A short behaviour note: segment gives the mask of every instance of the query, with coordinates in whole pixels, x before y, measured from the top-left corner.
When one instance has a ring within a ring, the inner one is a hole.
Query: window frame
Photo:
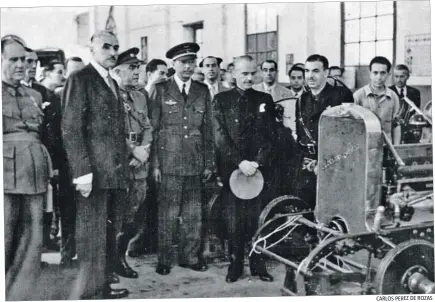
[[[355,44],[353,43],[345,43],[346,27],[346,21],[358,20],[361,24],[361,19],[373,18],[373,17],[377,18],[383,16],[392,16],[393,20],[393,28],[392,39],[388,39],[374,40],[375,45],[380,41],[392,41],[392,58],[391,58],[393,66],[395,65],[396,61],[397,32],[397,5],[396,1],[392,1],[393,5],[393,10],[392,14],[382,14],[378,15],[361,17],[348,19],[346,20],[345,13],[345,2],[340,2],[341,26],[341,36],[340,57],[341,66],[348,67],[356,67],[367,66],[370,64],[364,65],[366,64],[361,64],[360,59],[360,54],[359,56],[357,65],[346,65],[345,48],[346,44]],[[358,43],[361,48],[361,38],[359,38]],[[377,30],[377,27],[374,28]]]

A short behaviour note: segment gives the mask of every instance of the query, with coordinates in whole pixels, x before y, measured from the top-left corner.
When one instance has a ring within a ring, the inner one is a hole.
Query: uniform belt
[[[126,134],[126,138],[130,140],[130,141],[134,143],[138,143],[142,142],[143,134],[141,133],[134,132],[130,132]]]
[[[38,133],[34,132],[12,132],[14,133],[9,133],[3,134],[3,142],[20,142],[18,141],[25,142],[41,142],[40,138]]]

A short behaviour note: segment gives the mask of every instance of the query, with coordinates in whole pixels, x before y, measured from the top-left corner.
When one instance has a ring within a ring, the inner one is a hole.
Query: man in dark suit
[[[158,263],[156,272],[162,275],[170,274],[172,262],[172,245],[177,226],[179,227],[178,245],[179,251],[178,264],[182,267],[188,267],[197,271],[207,271],[207,266],[202,256],[201,244],[202,211],[201,180],[210,178],[213,170],[213,150],[211,110],[210,94],[206,85],[195,81],[191,79],[196,63],[196,55],[200,47],[195,43],[183,43],[172,48],[166,53],[166,57],[173,60],[175,75],[167,80],[151,87],[150,96],[152,101],[151,116],[152,124],[155,130],[151,164],[154,169],[154,175],[157,182],[161,182],[159,190],[158,209]]]
[[[353,96],[350,90],[342,86],[332,86],[327,81],[329,65],[327,58],[321,55],[315,54],[308,57],[305,63],[305,79],[310,89],[303,93],[301,97],[296,104],[296,127],[298,143],[301,147],[299,154],[300,167],[296,177],[297,181],[296,185],[297,195],[300,197],[314,208],[316,200],[316,178],[315,169],[317,158],[318,125],[321,114],[329,107],[333,107],[341,104],[345,102],[353,103]]]
[[[234,72],[237,86],[231,90],[217,94],[213,103],[214,107],[214,130],[217,171],[223,182],[223,190],[222,195],[229,236],[229,248],[230,264],[226,278],[227,282],[231,283],[236,281],[243,275],[245,245],[252,237],[257,229],[259,216],[268,197],[268,184],[272,171],[268,164],[269,158],[273,153],[273,144],[276,138],[276,125],[273,98],[268,94],[252,89],[254,77],[257,70],[256,62],[249,56],[243,56],[236,59]],[[265,186],[258,197],[248,200],[243,200],[236,197],[230,189],[229,180],[232,172],[239,168],[246,177],[254,176],[258,168],[261,172],[265,180]],[[259,255],[255,253],[250,257],[250,271],[253,276],[258,275],[262,281],[273,282],[273,277],[267,273],[264,259]]]
[[[46,196],[49,180],[52,176],[52,169],[50,155],[41,141],[41,129],[43,125],[43,116],[41,95],[20,83],[24,77],[25,67],[25,50],[23,45],[15,40],[2,37],[1,46],[2,98],[3,146],[3,176],[4,198],[4,240],[5,262],[5,288],[7,300],[34,300],[34,285],[40,273],[43,229],[42,224],[43,207]]]
[[[62,122],[63,139],[70,165],[73,182],[80,193],[77,202],[77,251],[80,264],[79,276],[75,284],[74,291],[71,298],[75,299],[92,297],[109,299],[126,297],[129,292],[125,289],[111,289],[106,274],[115,271],[111,266],[116,264],[116,253],[107,253],[107,250],[112,251],[116,250],[116,230],[120,230],[121,218],[117,211],[122,210],[128,184],[128,154],[125,135],[125,129],[124,110],[118,87],[110,75],[109,69],[115,65],[117,59],[119,46],[117,37],[113,33],[106,31],[100,31],[91,37],[91,50],[92,58],[91,63],[82,69],[70,75],[64,90],[65,109]]]
[[[410,100],[420,109],[421,102],[420,91],[413,87],[406,85],[410,75],[409,71],[408,66],[401,64],[395,66],[394,71],[394,80],[395,84],[389,87],[391,89],[399,96],[400,102],[400,114],[401,118],[400,120],[402,127],[402,140],[401,138],[402,143],[416,143],[419,141],[414,141],[414,135],[408,130],[406,126],[411,116],[415,113],[409,105],[403,100],[406,96]]]

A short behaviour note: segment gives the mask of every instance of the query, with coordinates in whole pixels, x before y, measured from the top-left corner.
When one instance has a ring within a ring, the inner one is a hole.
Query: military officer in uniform
[[[201,228],[202,224],[201,201],[201,180],[210,178],[213,170],[213,148],[210,93],[206,85],[195,81],[191,79],[196,63],[196,54],[199,50],[199,46],[195,43],[184,43],[171,48],[166,54],[167,58],[172,59],[175,72],[174,76],[153,86],[150,92],[152,103],[151,118],[153,127],[155,128],[152,163],[156,181],[161,181],[158,202],[158,264],[155,272],[164,275],[169,274],[172,263],[172,253],[173,238],[178,237],[178,264],[182,267],[188,267],[197,271],[207,271],[207,266],[202,256],[201,248]],[[175,236],[177,225],[179,229],[179,236]]]
[[[117,261],[114,267],[117,274],[124,277],[131,278],[138,278],[138,273],[131,268],[126,261],[125,256],[129,242],[136,234],[141,227],[140,224],[144,223],[142,215],[138,211],[145,201],[147,190],[147,179],[149,168],[149,157],[152,140],[152,128],[148,117],[148,113],[146,95],[134,89],[138,85],[139,73],[139,67],[143,62],[137,58],[139,48],[132,48],[125,51],[119,55],[114,71],[119,83],[121,97],[123,101],[125,116],[126,139],[129,152],[129,166],[130,174],[127,204],[122,205],[120,209],[119,214],[124,216],[122,220],[122,228],[117,236]]]
[[[24,77],[25,67],[25,50],[22,44],[12,39],[2,39],[1,43],[2,61],[2,107],[3,129],[3,173],[4,195],[4,219],[5,267],[6,275],[5,280],[6,300],[32,300],[34,284],[40,272],[42,243],[42,220],[44,201],[52,171],[50,156],[40,139],[44,115],[42,109],[41,95],[31,89],[20,84]]]
[[[237,86],[231,90],[217,94],[214,101],[214,127],[215,149],[217,160],[217,169],[223,183],[222,201],[224,205],[229,237],[229,248],[230,264],[226,278],[227,282],[231,283],[236,281],[243,275],[245,245],[252,237],[257,229],[259,216],[265,203],[268,199],[270,179],[272,175],[268,160],[272,155],[273,143],[276,139],[276,124],[273,99],[269,94],[252,89],[254,79],[257,69],[255,61],[249,56],[243,56],[235,59],[235,74]],[[265,185],[260,195],[252,199],[244,200],[236,197],[230,188],[229,181],[231,173],[238,168],[248,177],[254,176],[259,169],[264,177]],[[262,281],[271,282],[274,278],[267,272],[264,259],[255,252],[250,259],[250,270],[252,276],[259,276]]]

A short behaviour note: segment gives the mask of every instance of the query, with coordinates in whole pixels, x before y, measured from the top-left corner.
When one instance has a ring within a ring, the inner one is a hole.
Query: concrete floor
[[[275,280],[271,283],[262,282],[258,277],[253,277],[249,275],[248,261],[246,261],[245,273],[243,277],[233,284],[225,283],[225,277],[227,272],[228,262],[218,262],[210,263],[208,271],[204,272],[197,272],[175,266],[169,275],[162,276],[154,272],[157,261],[157,255],[148,255],[137,258],[127,258],[130,265],[139,272],[139,279],[120,278],[122,283],[113,285],[114,288],[126,288],[131,292],[128,298],[133,299],[183,298],[207,298],[230,297],[272,297],[281,296],[280,289],[283,285],[285,274],[285,266],[272,261],[268,263],[269,272],[274,276]],[[59,253],[45,253],[41,260],[49,262],[49,267],[44,269],[36,287],[38,295],[34,300],[63,300],[68,298],[71,289],[71,285],[76,277],[78,269],[68,269],[60,270],[58,265],[60,258]]]

